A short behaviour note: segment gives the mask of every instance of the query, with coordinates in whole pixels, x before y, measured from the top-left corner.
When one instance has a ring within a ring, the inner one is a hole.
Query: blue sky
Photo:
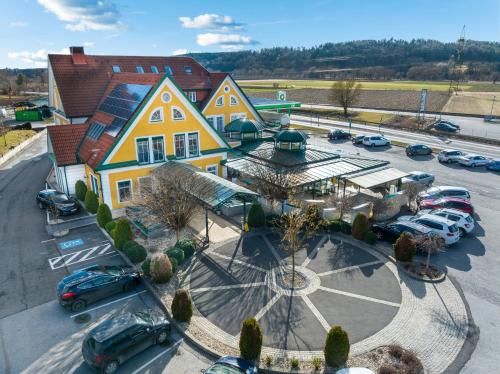
[[[134,0],[2,0],[0,18],[0,67],[25,67],[46,66],[46,54],[50,52],[65,52],[69,45],[84,45],[87,53],[98,54],[153,55],[170,55],[183,52],[207,52],[265,48],[279,46],[309,47],[323,43],[363,39],[394,38],[398,39],[429,38],[444,41],[455,41],[466,24],[466,39],[500,41],[500,0],[324,0],[181,0]]]

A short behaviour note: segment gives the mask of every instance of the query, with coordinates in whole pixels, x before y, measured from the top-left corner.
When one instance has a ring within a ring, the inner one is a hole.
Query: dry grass
[[[5,135],[0,135],[0,155],[1,156],[21,143],[36,134],[36,132],[32,130],[14,130],[9,132]]]
[[[489,115],[491,112],[493,102],[493,98],[496,96],[495,102],[493,106],[493,115],[500,115],[500,95],[486,92],[460,92],[456,95],[452,95],[446,104],[443,108],[443,111],[458,113],[465,113],[483,115]]]

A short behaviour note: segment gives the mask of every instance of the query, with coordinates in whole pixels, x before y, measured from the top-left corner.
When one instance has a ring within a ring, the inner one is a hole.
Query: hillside
[[[335,79],[349,77],[369,79],[449,80],[449,66],[457,47],[456,43],[445,43],[433,40],[418,39],[410,41],[389,39],[391,40],[366,40],[324,44],[310,48],[297,48],[281,47],[262,49],[258,51],[250,51],[211,53],[196,53],[188,54],[211,70],[230,72],[238,79],[270,78],[322,78]],[[489,81],[500,80],[500,43],[467,40],[463,59],[464,63],[465,79]]]

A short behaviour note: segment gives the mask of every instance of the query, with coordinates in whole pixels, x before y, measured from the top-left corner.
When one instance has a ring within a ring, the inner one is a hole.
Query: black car
[[[48,208],[53,209],[57,209],[57,213],[61,215],[68,215],[76,213],[80,210],[80,206],[76,199],[56,190],[50,189],[46,189],[39,192],[36,197],[37,202],[40,209]]]
[[[252,363],[244,359],[239,357],[229,356],[223,356],[204,372],[204,374],[257,374],[258,370],[256,366]]]
[[[407,156],[424,155],[428,155],[432,154],[432,149],[429,147],[425,145],[421,144],[411,144],[413,145],[408,145],[406,148],[406,152]]]
[[[130,266],[123,265],[113,266],[94,265],[75,272],[63,278],[59,283],[57,287],[57,292],[59,303],[64,307],[70,308],[73,311],[79,311],[87,305],[94,302],[120,292],[131,291],[140,281],[140,274]]]
[[[365,135],[359,135],[355,136],[351,138],[352,144],[363,144],[363,140],[365,137]]]
[[[439,121],[442,123],[444,123],[457,129],[458,130],[460,130],[460,126],[456,124],[449,121],[443,120]]]
[[[331,130],[329,133],[328,138],[331,140],[350,139],[351,138],[351,134],[342,130]]]
[[[385,240],[391,242],[395,242],[403,232],[407,232],[416,236],[418,235],[422,235],[426,236],[430,234],[432,230],[426,226],[418,224],[413,222],[401,221],[397,221],[390,223],[384,223],[374,224],[372,227],[372,231],[376,233],[377,238],[381,240]]]
[[[132,357],[153,345],[165,343],[168,339],[171,333],[171,326],[167,319],[161,314],[146,312],[139,312],[135,313],[124,313],[103,322],[89,332],[84,339],[82,347],[82,354],[85,361],[89,366],[104,373],[109,374],[115,373],[119,366]]]
[[[436,124],[433,127],[435,130],[443,132],[447,132],[454,133],[458,131],[458,130],[456,127],[451,125],[444,122],[440,122]]]

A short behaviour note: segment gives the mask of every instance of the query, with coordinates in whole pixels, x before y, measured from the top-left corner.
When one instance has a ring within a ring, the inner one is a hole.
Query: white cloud
[[[190,52],[186,49],[177,49],[172,52],[172,55],[183,55],[188,53]]]
[[[221,31],[241,30],[244,24],[235,22],[232,17],[228,16],[223,16],[215,14],[203,14],[193,18],[187,17],[179,17],[180,22],[184,28],[201,29],[201,28],[210,29]]]
[[[92,47],[94,46],[94,42],[88,41],[84,41],[83,44],[85,47]]]
[[[38,3],[42,5],[47,11],[53,13],[60,20],[66,23],[66,29],[73,31],[85,31],[90,30],[103,31],[121,29],[127,27],[119,20],[120,14],[115,3],[110,0],[38,0]]]
[[[28,26],[29,25],[25,22],[18,21],[14,21],[9,23],[9,27],[16,28],[23,28]]]
[[[59,51],[49,51],[42,49],[32,52],[28,51],[16,52],[8,52],[8,58],[20,60],[26,63],[31,64],[36,67],[47,67],[47,56],[49,53],[60,54],[69,54],[69,48],[64,48]]]
[[[222,49],[229,50],[241,50],[246,46],[258,44],[259,43],[251,38],[253,37],[237,34],[228,34],[208,33],[197,35],[197,41],[198,45],[203,46],[219,45]]]

